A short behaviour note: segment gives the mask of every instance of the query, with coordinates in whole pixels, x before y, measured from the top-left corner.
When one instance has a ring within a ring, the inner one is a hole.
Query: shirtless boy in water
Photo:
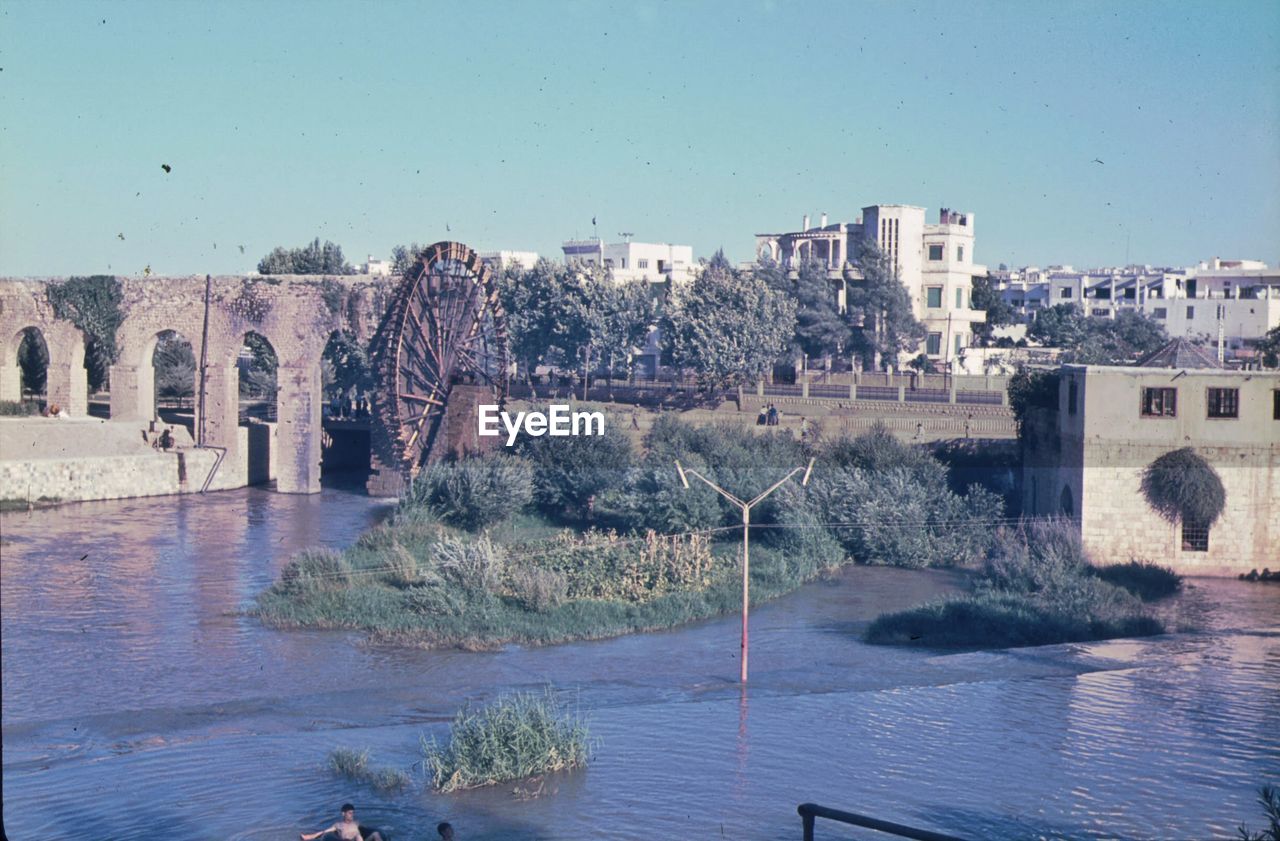
[[[382,837],[379,832],[375,830],[364,833],[355,818],[354,806],[348,803],[341,807],[342,819],[329,827],[311,834],[300,834],[301,841],[315,841],[325,835],[332,834],[342,841],[383,841]]]

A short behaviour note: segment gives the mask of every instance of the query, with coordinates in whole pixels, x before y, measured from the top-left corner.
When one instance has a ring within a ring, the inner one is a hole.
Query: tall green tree
[[[566,289],[566,268],[541,258],[532,268],[508,267],[498,277],[499,293],[507,318],[511,350],[521,372],[527,378],[539,364],[557,365],[572,361],[572,354],[566,358],[563,347],[571,345],[568,293]]]
[[[1061,303],[1038,311],[1035,318],[1028,330],[1028,338],[1050,347],[1074,349],[1082,344],[1086,335],[1085,316],[1080,307],[1072,303]]]
[[[402,277],[416,261],[419,254],[425,247],[415,242],[407,246],[399,244],[393,248],[391,253],[392,271],[395,276]]]
[[[825,265],[815,260],[807,260],[798,268],[796,279],[791,279],[788,272],[773,260],[759,261],[753,271],[773,288],[786,294],[794,300],[797,312],[797,320],[793,346],[796,351],[814,358],[842,354],[853,336],[850,326],[839,310],[836,288],[828,276]]]
[[[1263,338],[1259,340],[1256,347],[1263,365],[1269,368],[1275,368],[1280,367],[1280,325],[1269,330]]]
[[[290,274],[309,275],[347,275],[355,273],[355,269],[345,260],[341,247],[333,242],[327,240],[322,244],[317,237],[309,244],[300,248],[287,249],[282,247],[277,247],[261,259],[258,265],[259,274],[267,275]]]
[[[1157,349],[1168,341],[1167,332],[1159,321],[1137,312],[1122,311],[1114,318],[1094,317],[1086,316],[1078,306],[1063,303],[1040,311],[1027,333],[1029,337],[1048,346],[1062,349],[1061,362],[1084,364],[1115,365],[1133,361]]]
[[[324,389],[327,393],[345,395],[353,389],[358,393],[373,389],[375,378],[369,359],[368,350],[351,331],[335,331],[328,341],[322,355],[322,376]]]
[[[167,330],[160,334],[153,355],[153,363],[155,382],[155,391],[158,396],[174,398],[190,397],[194,395],[196,372],[196,361],[192,347],[189,341],[175,331]]]
[[[872,370],[897,364],[901,354],[916,350],[925,337],[925,327],[915,318],[910,297],[887,256],[872,239],[858,239],[854,263],[861,278],[850,272],[845,274],[848,287],[846,316],[853,331],[852,348],[862,357],[864,368]]]
[[[1016,315],[1012,306],[1007,302],[996,288],[995,281],[989,276],[972,278],[971,297],[971,309],[986,312],[986,322],[973,323],[973,334],[976,342],[982,346],[989,346],[994,328],[1014,323]]]
[[[675,367],[695,373],[706,388],[750,381],[763,376],[790,344],[795,332],[796,303],[753,273],[739,273],[723,262],[707,264],[692,282],[676,289],[662,323],[664,347]]]

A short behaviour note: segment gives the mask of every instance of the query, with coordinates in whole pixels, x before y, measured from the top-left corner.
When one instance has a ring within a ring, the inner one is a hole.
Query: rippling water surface
[[[736,685],[737,622],[731,617],[670,632],[564,646],[483,653],[406,651],[368,646],[352,634],[272,631],[234,613],[272,580],[292,553],[308,545],[344,546],[386,512],[378,501],[336,490],[306,498],[245,489],[206,497],[88,503],[0,517],[2,534],[4,822],[11,839],[290,839],[331,822],[337,803],[354,800],[363,823],[387,827],[394,841],[433,838],[437,820],[451,819],[463,841],[491,838],[800,838],[795,805],[809,800],[968,837],[1071,837],[1182,838],[1234,837],[1238,823],[1261,824],[1254,789],[1280,777],[1280,587],[1200,579],[1165,610],[1172,626],[1198,629],[1146,640],[945,655],[863,645],[857,634],[877,613],[918,603],[958,585],[947,573],[861,568],[752,611],[752,688],[743,694]],[[419,790],[387,798],[332,777],[323,766],[333,747],[370,748],[377,764],[409,768],[418,758],[419,734],[444,736],[451,713],[463,702],[551,683],[590,718],[600,746],[591,768],[536,783],[441,796]],[[850,837],[826,826],[820,837]]]

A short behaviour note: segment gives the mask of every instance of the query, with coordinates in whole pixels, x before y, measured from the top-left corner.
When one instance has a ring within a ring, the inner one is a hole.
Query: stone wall
[[[1223,515],[1210,531],[1208,552],[1183,549],[1181,527],[1162,520],[1149,506],[1141,490],[1142,468],[1169,449],[1159,446],[1091,444],[1084,469],[1080,471],[1083,501],[1081,531],[1085,546],[1097,563],[1120,563],[1135,559],[1153,561],[1189,575],[1233,575],[1267,567],[1280,568],[1280,448],[1196,447],[1196,451],[1214,467],[1222,481],[1228,495]]]
[[[111,499],[200,492],[218,460],[218,450],[187,448],[166,452],[153,450],[148,446],[123,454],[101,455],[68,450],[48,457],[26,458],[6,450],[0,464],[0,498],[35,501],[44,498],[72,501]],[[209,490],[224,490],[265,483],[275,478],[276,427],[271,423],[239,428],[238,446],[228,451],[209,485]],[[7,422],[0,431],[8,440],[20,437]],[[58,425],[57,421],[46,421],[46,425]]]
[[[153,355],[159,334],[172,329],[190,342],[197,361],[206,360],[203,414],[196,417],[195,432],[207,444],[225,448],[235,463],[241,443],[237,361],[246,334],[253,331],[268,340],[278,359],[277,386],[278,435],[277,490],[312,494],[320,490],[321,430],[321,356],[334,330],[349,330],[366,343],[377,328],[396,280],[369,276],[298,277],[189,276],[185,277],[121,278],[124,320],[116,334],[120,357],[110,370],[112,420],[149,421],[155,417]],[[47,298],[47,286],[61,278],[0,279],[0,399],[17,399],[21,387],[16,355],[24,328],[38,329],[49,349],[47,396],[77,418],[87,415],[87,383],[84,366],[84,336],[73,324],[55,318]]]

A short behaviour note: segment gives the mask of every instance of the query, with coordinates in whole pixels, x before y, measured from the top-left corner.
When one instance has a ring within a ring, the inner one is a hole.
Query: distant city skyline
[[[1270,2],[805,4],[765,1],[751,3],[495,3],[479,8],[392,3],[220,4],[8,3],[0,19],[0,275],[241,273],[275,246],[297,247],[318,236],[339,243],[352,264],[388,256],[394,245],[454,238],[480,250],[531,250],[558,260],[562,240],[592,236],[689,245],[699,257],[723,247],[732,261],[753,259],[755,233],[798,230],[803,215],[854,223],[862,207],[876,203],[947,207],[976,214],[974,261],[988,265],[1190,265],[1215,257],[1280,261],[1280,5]]]

